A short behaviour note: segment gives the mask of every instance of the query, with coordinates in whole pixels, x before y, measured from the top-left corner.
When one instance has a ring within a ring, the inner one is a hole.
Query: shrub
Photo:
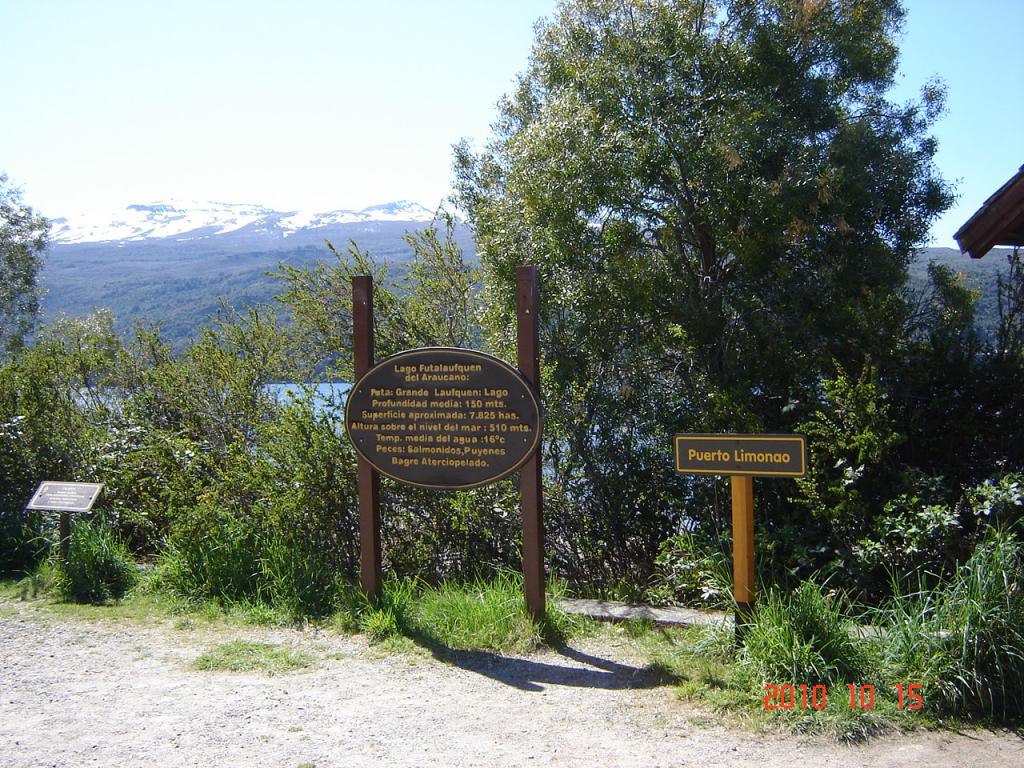
[[[691,532],[669,538],[663,542],[655,562],[655,574],[653,586],[646,591],[646,598],[655,604],[677,603],[702,605],[712,607],[726,607],[730,602],[732,576],[729,564],[720,551],[710,546]]]
[[[854,571],[861,574],[861,580],[876,591],[887,588],[885,573],[908,574],[924,562],[935,575],[949,574],[956,563],[957,548],[962,534],[956,506],[944,503],[942,478],[920,477],[914,480],[913,489],[896,497],[885,504],[881,515],[875,519],[871,535],[858,541],[852,549],[852,566]]]
[[[128,549],[107,524],[99,520],[92,521],[74,520],[66,559],[58,555],[59,548],[55,548],[54,562],[56,574],[56,587],[65,598],[76,602],[101,603],[113,599],[120,599],[136,583],[137,573]]]
[[[842,615],[838,599],[826,596],[815,582],[805,580],[793,594],[773,590],[755,607],[739,658],[741,664],[752,678],[760,682],[804,684],[808,685],[859,682],[864,681],[869,665],[868,655],[860,640],[851,631],[851,623]]]
[[[993,524],[1008,526],[1018,525],[1024,515],[1024,474],[1017,472],[1010,472],[1003,475],[991,478],[968,490],[965,496],[965,501],[977,519]]]
[[[898,594],[877,614],[887,626],[886,661],[896,682],[922,682],[933,706],[941,711],[957,714],[978,714],[1006,721],[1019,720],[1024,713],[1024,545],[1009,532],[989,530],[982,538],[971,557],[957,571],[953,577],[934,590],[922,590],[913,594]]]
[[[47,339],[26,350],[0,367],[0,519],[0,574],[17,575],[32,570],[45,556],[47,541],[42,537],[43,519],[41,515],[24,513],[25,506],[41,480],[79,477],[84,480],[79,470],[86,441],[85,408],[71,393],[82,391],[88,385],[75,374],[88,365],[74,359],[70,352],[54,339]]]
[[[0,511],[0,576],[20,576],[30,571],[44,558],[50,541],[43,535],[43,514],[32,511]]]

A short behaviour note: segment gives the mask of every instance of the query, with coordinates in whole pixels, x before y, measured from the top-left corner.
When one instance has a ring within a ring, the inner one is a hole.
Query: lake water
[[[314,409],[319,413],[327,412],[338,418],[342,418],[346,397],[352,385],[347,382],[326,382],[315,385],[312,391]],[[305,397],[311,385],[302,385],[294,383],[267,384],[267,390],[278,402],[285,403],[291,402],[300,397]]]

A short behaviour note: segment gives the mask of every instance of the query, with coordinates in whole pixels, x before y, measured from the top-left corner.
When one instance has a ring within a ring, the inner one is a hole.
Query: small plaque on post
[[[102,483],[79,483],[46,481],[40,484],[32,498],[27,505],[27,509],[72,512],[84,513],[90,511],[103,487]]]

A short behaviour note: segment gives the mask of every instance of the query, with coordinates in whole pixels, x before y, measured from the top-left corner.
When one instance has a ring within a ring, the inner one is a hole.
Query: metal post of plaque
[[[528,611],[536,621],[543,618],[545,610],[544,544],[541,452],[541,421],[538,420],[536,449],[522,466],[520,477],[521,507],[523,520],[523,568],[525,597]],[[517,316],[518,368],[523,377],[530,384],[539,401],[540,387],[537,272],[535,266],[519,266],[516,271],[517,287]]]
[[[361,456],[357,454],[357,483],[360,541],[360,580],[362,589],[369,599],[377,601],[381,592],[381,549],[379,495],[379,475],[372,465]],[[372,288],[372,276],[353,276],[352,281],[353,303],[353,339],[354,373],[357,381],[374,366],[374,330]]]
[[[102,484],[88,483],[45,481],[39,485],[33,496],[26,506],[26,510],[55,511],[59,513],[58,539],[62,557],[67,560],[69,552],[71,532],[70,517],[72,513],[89,513],[103,488]]]

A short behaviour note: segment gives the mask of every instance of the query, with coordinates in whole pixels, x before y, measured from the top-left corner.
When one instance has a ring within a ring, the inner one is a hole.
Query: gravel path
[[[672,691],[646,676],[622,648],[608,642],[521,657],[501,657],[487,653],[452,653],[446,662],[427,654],[382,655],[361,640],[318,631],[200,626],[188,630],[162,624],[67,620],[29,603],[0,602],[0,767],[47,766],[285,766],[446,766],[759,766],[779,764],[810,766],[956,766],[979,765],[1024,766],[1024,741],[1009,733],[923,734],[877,739],[865,746],[846,747],[824,740],[728,732],[711,717],[673,699]],[[312,668],[280,675],[195,671],[190,662],[214,645],[233,639],[262,640],[305,651],[318,659]]]

